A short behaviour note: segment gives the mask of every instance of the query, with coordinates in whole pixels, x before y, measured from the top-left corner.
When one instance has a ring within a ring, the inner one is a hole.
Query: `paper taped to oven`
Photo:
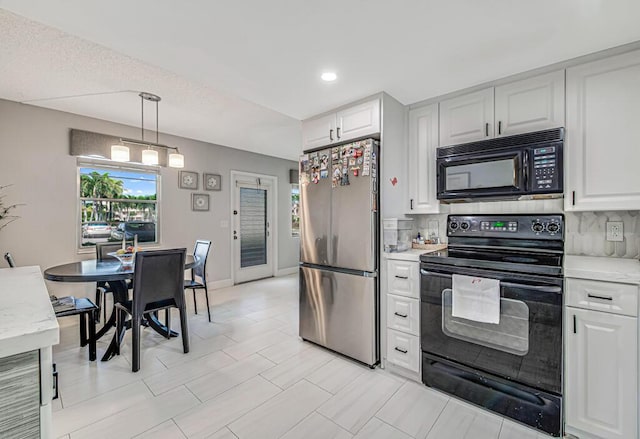
[[[458,275],[454,274],[452,277],[452,316],[485,323],[500,324],[500,281],[495,279]]]

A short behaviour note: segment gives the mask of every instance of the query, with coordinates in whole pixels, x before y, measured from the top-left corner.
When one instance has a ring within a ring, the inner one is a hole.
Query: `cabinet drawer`
[[[417,336],[407,334],[390,329],[387,329],[387,361],[393,364],[415,372],[419,372],[420,347],[419,340]]]
[[[634,285],[581,279],[566,278],[567,293],[566,304],[569,306],[631,316],[638,316],[638,286]]]
[[[387,326],[388,328],[416,335],[419,335],[419,317],[420,301],[414,298],[410,298],[389,294],[387,297]]]
[[[406,261],[388,260],[388,280],[387,284],[388,288],[388,293],[410,297],[419,298],[419,262]]]

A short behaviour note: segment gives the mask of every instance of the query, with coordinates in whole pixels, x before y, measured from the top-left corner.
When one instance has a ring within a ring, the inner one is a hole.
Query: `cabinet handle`
[[[340,127],[337,127],[336,129],[337,139],[340,139],[341,135],[340,137]]]
[[[502,123],[500,120],[498,123],[498,132],[499,136],[501,133],[501,129]]]
[[[413,210],[414,209],[413,205],[414,201],[413,199],[410,199],[410,210]]]
[[[575,201],[576,197],[575,191],[572,191],[572,205],[576,206],[575,205]]]
[[[330,141],[331,141],[335,140],[333,138],[333,129],[330,129],[330,135],[329,133]]]
[[[573,333],[576,334],[577,332],[577,321],[575,313],[573,316]]]
[[[404,350],[398,347],[393,348],[397,351],[402,353],[405,354],[409,351],[405,350]]]
[[[407,318],[408,316],[407,314],[403,314],[396,312],[394,312],[394,316],[395,315],[402,318]]]
[[[485,136],[488,137],[489,135],[489,123],[486,123],[485,126]]]
[[[396,278],[401,279],[408,279],[408,276],[403,276],[395,275]]]
[[[611,301],[613,301],[613,297],[609,296],[607,296],[593,295],[589,293],[588,292],[587,297],[597,299]]]

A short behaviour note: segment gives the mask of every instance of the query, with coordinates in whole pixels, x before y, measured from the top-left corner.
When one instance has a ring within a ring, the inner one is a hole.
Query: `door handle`
[[[408,316],[407,314],[403,314],[396,312],[394,312],[394,315],[398,316],[402,318],[407,318]]]
[[[402,353],[405,354],[409,351],[405,350],[404,350],[398,347],[393,348],[397,351]]]
[[[403,276],[395,275],[396,278],[401,279],[408,279],[408,276]]]

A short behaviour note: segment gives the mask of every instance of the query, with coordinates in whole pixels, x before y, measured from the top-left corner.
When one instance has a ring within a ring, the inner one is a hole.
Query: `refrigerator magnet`
[[[327,169],[329,158],[328,160],[328,155],[324,154],[323,154],[320,159],[320,168],[321,170],[325,170]]]
[[[356,165],[356,159],[355,157],[351,157],[350,159],[349,157],[349,162],[348,162],[350,167],[352,167]]]
[[[328,178],[329,174],[327,169],[321,169],[320,174],[320,178],[323,179]]]

